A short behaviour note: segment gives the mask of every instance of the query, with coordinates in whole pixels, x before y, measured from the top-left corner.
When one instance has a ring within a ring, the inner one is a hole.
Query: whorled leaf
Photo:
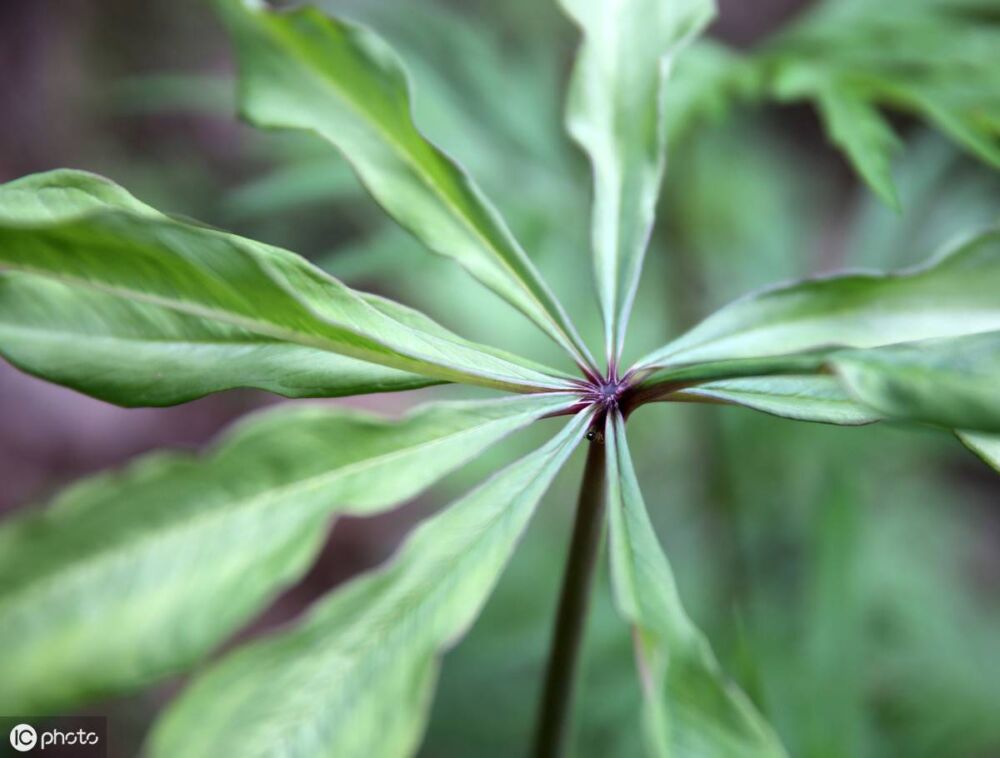
[[[0,355],[28,373],[122,406],[162,406],[185,402],[213,392],[235,388],[257,388],[288,397],[329,397],[414,389],[440,383],[434,379],[263,336],[243,328],[96,291],[84,291],[35,274],[10,272],[0,275]]]
[[[685,334],[639,361],[635,370],[650,374],[646,382],[658,382],[658,372],[668,375],[692,364],[747,361],[753,367],[749,375],[769,373],[764,368],[771,357],[779,367],[792,355],[801,354],[803,359],[822,362],[822,353],[842,348],[869,348],[900,342],[957,336],[1000,330],[1000,231],[994,229],[972,237],[925,266],[891,274],[858,273],[815,279],[776,287],[746,296],[717,311]]]
[[[0,188],[0,266],[53,279],[67,287],[47,294],[59,298],[58,312],[45,317],[47,324],[70,321],[80,309],[126,301],[91,318],[107,322],[98,332],[115,336],[131,329],[110,320],[125,317],[141,323],[145,338],[200,342],[202,357],[207,339],[234,338],[245,345],[248,333],[259,344],[279,342],[382,365],[396,370],[378,378],[380,382],[412,384],[413,377],[400,377],[399,370],[441,381],[458,381],[523,392],[565,388],[569,385],[559,372],[544,373],[529,362],[455,337],[418,313],[384,300],[359,294],[292,253],[274,247],[135,208],[125,192],[105,180],[71,171],[25,178]],[[40,369],[47,359],[21,344],[17,354],[30,371]],[[357,370],[358,377],[344,377],[343,386],[358,385],[372,369],[341,361],[337,370]],[[275,364],[272,352],[263,353],[255,371],[265,376]],[[65,288],[101,293],[81,306]],[[19,280],[8,280],[4,287],[22,307],[28,297],[16,294]],[[8,206],[7,197],[21,198],[39,189],[37,198]],[[101,382],[100,377],[75,377],[77,386]],[[169,377],[148,376],[144,383],[169,382]],[[197,325],[202,320],[223,323],[227,328]],[[183,371],[198,373],[198,365],[185,364]],[[177,396],[191,395],[193,390],[177,387]],[[129,364],[128,350],[114,353]],[[22,318],[39,323],[38,315],[27,313]],[[268,382],[278,386],[282,379],[268,376]],[[140,391],[149,391],[140,379]]]
[[[395,52],[378,36],[359,26],[327,17],[315,8],[306,7],[289,12],[275,12],[255,0],[221,0],[218,4],[236,43],[240,69],[240,104],[242,115],[258,126],[312,130],[332,143],[351,164],[366,188],[387,212],[435,252],[456,260],[478,279],[522,311],[585,366],[593,368],[593,362],[565,312],[492,205],[465,172],[419,132],[412,119],[409,88],[405,71]]]
[[[932,424],[951,429],[1000,433],[1000,331],[957,338],[925,341],[866,350],[843,351],[835,354],[830,362],[850,394],[857,400],[887,418]]]
[[[655,207],[664,170],[667,133],[665,108],[668,79],[673,59],[681,48],[708,23],[714,12],[713,0],[560,0],[560,4],[582,29],[583,37],[570,89],[566,118],[568,131],[589,156],[593,173],[594,198],[592,236],[597,287],[604,317],[608,355],[612,361],[617,360],[655,214]]]
[[[667,401],[683,401],[710,402],[741,406],[773,415],[796,420],[853,426],[873,423],[883,418],[880,414],[851,397],[835,377],[824,375],[780,375],[776,376],[738,378],[708,382],[676,391],[663,397]]]
[[[550,397],[533,396],[484,402],[446,403],[425,406],[398,421],[333,406],[282,407],[242,422],[205,456],[154,454],[120,472],[98,476],[73,487],[42,512],[29,511],[0,527],[0,705],[3,712],[25,714],[67,708],[87,700],[137,688],[196,663],[305,571],[322,542],[332,515],[368,515],[405,501],[514,430],[566,405]]]
[[[626,442],[622,415],[615,413],[609,416],[606,429],[609,538],[612,575],[616,604],[622,616],[633,628],[636,660],[644,702],[643,722],[648,751],[651,756],[701,756],[719,758],[786,755],[781,743],[744,694],[724,676],[707,640],[684,612],[672,573],[647,515]]]
[[[304,621],[287,630],[234,651],[195,680],[163,716],[151,738],[150,755],[214,758],[219,755],[359,758],[405,756],[415,753],[427,718],[441,654],[463,636],[483,606],[548,484],[581,438],[589,414],[578,414],[552,442],[508,467],[419,527],[389,564],[346,585],[315,606]]]
[[[743,358],[666,366],[655,371],[638,385],[644,399],[656,400],[672,392],[703,383],[738,378],[750,378],[759,376],[808,375],[820,372],[823,368],[830,351],[816,350],[793,355],[758,358]],[[634,374],[643,375],[643,369],[633,369]]]

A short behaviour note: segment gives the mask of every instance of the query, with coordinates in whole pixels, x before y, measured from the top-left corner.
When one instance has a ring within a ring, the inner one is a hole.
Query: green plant
[[[0,530],[0,633],[5,711],[42,711],[137,687],[194,665],[307,568],[333,515],[370,515],[404,501],[511,432],[547,417],[571,417],[551,442],[502,471],[420,527],[392,563],[333,592],[304,621],[277,635],[238,648],[207,669],[164,715],[149,744],[153,755],[391,755],[412,753],[419,742],[440,656],[474,621],[548,484],[581,439],[590,440],[536,747],[538,754],[556,754],[563,743],[589,586],[607,515],[610,562],[618,609],[634,633],[648,744],[652,754],[781,755],[783,747],[748,699],[724,677],[704,637],[686,616],[643,504],[623,432],[626,417],[646,402],[724,402],[794,419],[853,425],[888,419],[953,429],[990,463],[1000,468],[1000,407],[994,393],[1000,370],[1000,231],[977,234],[924,268],[889,275],[855,274],[785,285],[747,296],[623,371],[622,347],[662,176],[667,137],[696,123],[699,109],[672,102],[669,62],[711,17],[710,4],[563,2],[585,33],[570,96],[568,128],[594,164],[594,265],[605,328],[603,371],[496,211],[461,169],[422,137],[411,120],[405,76],[393,53],[374,34],[308,9],[285,14],[230,0],[220,4],[240,50],[242,112],[258,125],[314,131],[340,149],[382,208],[432,250],[453,259],[527,316],[571,356],[579,376],[464,340],[410,308],[350,289],[289,252],[160,214],[105,179],[69,170],[31,176],[0,187],[0,352],[28,372],[121,405],[167,405],[233,387],[253,386],[291,397],[331,397],[455,382],[518,393],[518,398],[429,405],[396,422],[331,407],[280,408],[243,423],[203,459],[155,455],[122,473],[78,484],[44,511],[19,517]],[[867,115],[843,120],[840,107],[820,101],[850,155],[884,197],[888,141]],[[727,63],[718,81],[688,74],[680,83],[740,82],[701,93],[763,92],[773,61]],[[841,99],[848,90],[834,77],[808,92]],[[858,94],[849,108],[870,107]]]

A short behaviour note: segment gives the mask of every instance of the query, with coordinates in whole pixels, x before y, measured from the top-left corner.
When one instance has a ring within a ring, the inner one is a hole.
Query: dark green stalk
[[[576,677],[594,573],[604,533],[605,489],[605,446],[602,439],[590,442],[578,500],[576,518],[563,580],[556,621],[553,632],[543,696],[539,707],[533,755],[537,758],[557,758],[565,753]]]

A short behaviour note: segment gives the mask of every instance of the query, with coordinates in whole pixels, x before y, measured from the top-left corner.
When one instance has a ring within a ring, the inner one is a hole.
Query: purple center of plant
[[[594,398],[594,402],[603,406],[607,409],[616,407],[620,398],[624,391],[627,383],[613,379],[609,379],[596,386],[593,393]]]
[[[604,419],[610,411],[619,409],[625,395],[632,385],[631,378],[628,374],[618,379],[616,366],[612,366],[604,378],[591,378],[583,392],[583,400],[586,405],[596,406],[596,412],[591,429],[588,433],[588,439],[594,439],[595,434],[599,434],[604,425]]]

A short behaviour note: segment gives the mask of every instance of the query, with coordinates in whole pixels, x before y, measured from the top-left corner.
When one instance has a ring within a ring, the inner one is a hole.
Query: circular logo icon
[[[32,749],[37,743],[37,734],[34,728],[27,724],[18,724],[10,731],[10,743],[14,749],[20,752],[26,752]]]

